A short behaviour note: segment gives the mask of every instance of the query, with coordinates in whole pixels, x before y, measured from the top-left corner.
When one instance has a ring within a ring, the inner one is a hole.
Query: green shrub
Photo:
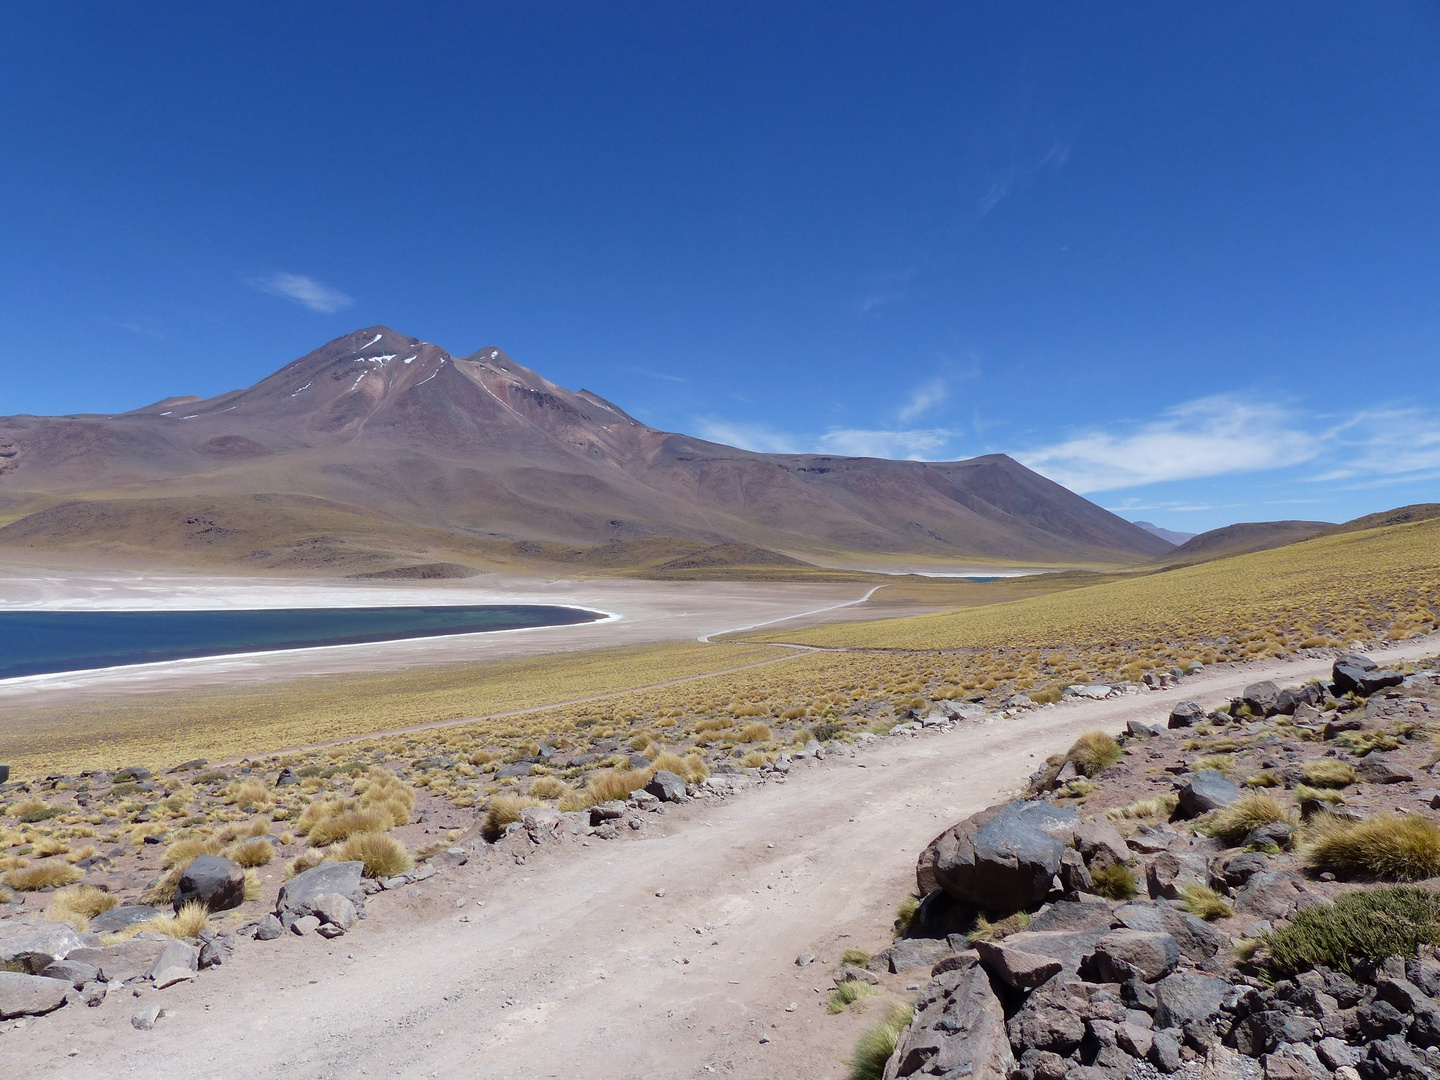
[[[1361,961],[1379,962],[1394,956],[1407,957],[1415,955],[1420,945],[1440,945],[1440,894],[1417,886],[1384,886],[1345,894],[1330,904],[1321,904],[1299,911],[1289,924],[1261,939],[1269,955],[1266,967],[1274,977],[1286,977],[1324,965],[1344,970]]]
[[[811,737],[821,743],[833,740],[846,730],[843,726],[830,720],[814,725],[810,730]]]
[[[857,1043],[851,1063],[850,1080],[882,1080],[886,1065],[898,1046],[900,1037],[913,1018],[913,1006],[894,1002],[883,1019],[863,1032]]]
[[[1316,870],[1333,872],[1340,878],[1382,881],[1416,881],[1440,875],[1440,828],[1431,820],[1415,815],[1386,814],[1355,822],[1344,821],[1331,815],[1322,815],[1316,818],[1304,843],[1304,855],[1308,864]]]
[[[1091,871],[1092,886],[1096,894],[1111,900],[1122,901],[1134,898],[1138,891],[1138,883],[1135,875],[1129,867],[1119,863],[1114,863],[1107,866]]]

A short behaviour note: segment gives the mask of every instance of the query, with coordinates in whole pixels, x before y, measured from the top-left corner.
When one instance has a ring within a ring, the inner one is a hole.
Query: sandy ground
[[[876,590],[867,585],[826,584],[540,580],[491,576],[456,582],[369,582],[276,580],[136,573],[92,573],[0,566],[0,610],[160,610],[522,603],[571,605],[607,612],[615,618],[589,624],[194,659],[108,669],[0,680],[0,707],[44,705],[124,693],[225,686],[322,674],[383,671],[445,663],[509,658],[602,647],[700,639],[735,630],[794,623],[808,625],[842,614]],[[868,607],[867,618],[886,615],[884,607]]]
[[[138,1077],[356,1078],[360,1077],[621,1080],[725,1076],[745,1078],[841,1078],[855,1036],[875,1013],[828,1017],[821,1006],[839,950],[850,943],[874,950],[886,943],[894,903],[913,883],[914,857],[943,826],[1015,792],[1042,759],[1088,729],[1119,730],[1129,718],[1153,721],[1184,697],[1215,705],[1261,677],[1294,682],[1326,673],[1323,661],[1213,668],[1176,689],[1039,710],[1012,720],[890,740],[795,771],[790,779],[720,801],[698,801],[658,818],[637,837],[539,853],[523,864],[493,851],[410,890],[379,895],[362,927],[333,943],[316,938],[246,946],[221,970],[164,991],[117,995],[95,1011],[65,1010],[0,1033],[0,1075],[91,1078]],[[128,1017],[152,1001],[172,1012],[153,1032],[134,1031]],[[1394,660],[1435,653],[1434,637],[1388,651]],[[800,969],[793,959],[805,951],[821,961]]]

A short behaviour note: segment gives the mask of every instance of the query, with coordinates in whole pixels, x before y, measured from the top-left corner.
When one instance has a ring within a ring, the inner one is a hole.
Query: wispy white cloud
[[[1313,478],[1322,481],[1368,478],[1375,480],[1402,479],[1419,474],[1440,471],[1440,418],[1414,406],[1361,411],[1333,428],[1329,437],[1338,445],[1331,469]]]
[[[1056,140],[1047,152],[1031,165],[1023,166],[1014,162],[991,177],[984,192],[978,201],[977,208],[982,217],[987,215],[997,206],[1017,190],[1046,170],[1059,169],[1068,163],[1072,143]]]
[[[688,379],[675,375],[634,366],[623,366],[621,370],[653,379],[682,384],[689,383]]]
[[[794,454],[807,453],[845,456],[921,460],[937,460],[940,452],[953,439],[952,432],[940,429],[910,429],[892,430],[847,428],[830,430],[817,436],[801,437],[777,431],[765,425],[740,424],[710,418],[696,421],[697,434],[708,440],[758,452]]]
[[[1324,448],[1324,440],[1301,427],[1285,407],[1222,395],[1198,399],[1166,410],[1156,419],[1120,435],[1104,429],[1086,432],[1059,443],[1016,455],[1021,462],[1075,491],[1084,493],[1136,487],[1155,483],[1279,469],[1313,460]]]
[[[896,414],[899,420],[903,423],[913,420],[941,404],[949,397],[949,385],[943,377],[934,377],[915,389],[909,400]]]
[[[820,438],[820,453],[848,456],[919,460],[938,460],[937,455],[952,439],[951,433],[942,429],[885,430],[840,429],[830,431]]]
[[[246,278],[247,283],[259,291],[293,300],[312,311],[328,314],[337,312],[353,304],[353,299],[341,291],[307,276],[278,271],[266,275]]]

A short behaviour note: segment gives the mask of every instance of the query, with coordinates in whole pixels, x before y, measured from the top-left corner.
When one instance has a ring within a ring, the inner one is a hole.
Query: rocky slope
[[[1379,670],[1364,657],[1341,656],[1328,683],[1286,688],[1260,682],[1218,713],[1184,702],[1154,725],[1132,721],[1120,744],[1088,735],[1033,776],[1027,798],[978,813],[945,831],[921,854],[917,868],[918,906],[901,939],[869,961],[875,973],[932,966],[909,1018],[878,1025],[858,1052],[855,1076],[974,1078],[978,1080],[1126,1080],[1161,1075],[1259,1077],[1290,1080],[1433,1078],[1440,1068],[1440,892],[1385,884],[1440,877],[1440,839],[1430,726],[1440,709],[1440,676],[1433,661],[1413,673]],[[854,966],[836,971],[837,984],[877,979]]]

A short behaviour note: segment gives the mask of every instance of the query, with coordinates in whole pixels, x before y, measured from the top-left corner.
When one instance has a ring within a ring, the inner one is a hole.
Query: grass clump
[[[1122,755],[1121,748],[1116,740],[1104,732],[1092,731],[1081,735],[1066,753],[1065,760],[1073,764],[1077,771],[1087,777],[1092,777],[1119,761]]]
[[[558,778],[546,775],[538,777],[531,783],[528,793],[531,797],[539,799],[559,799],[565,795],[571,790],[568,785]]]
[[[391,835],[379,833],[364,833],[353,836],[331,850],[328,857],[341,861],[360,861],[363,865],[362,875],[369,878],[389,878],[414,868],[414,860],[401,842]]]
[[[23,823],[36,824],[57,816],[62,812],[59,808],[50,806],[37,798],[31,798],[15,803],[9,808],[8,813]]]
[[[1106,811],[1105,816],[1110,821],[1146,820],[1169,820],[1178,807],[1178,795],[1172,792],[1139,801],[1120,807],[1115,807]]]
[[[1323,965],[1345,970],[1362,961],[1379,962],[1392,957],[1413,957],[1421,945],[1440,945],[1440,893],[1414,886],[1386,886],[1346,893],[1333,903],[1316,905],[1298,912],[1287,925],[1261,939],[1268,954],[1267,968],[1274,977],[1287,977]]]
[[[45,918],[55,921],[69,922],[77,931],[83,932],[88,929],[88,920],[118,905],[118,898],[95,886],[74,885],[56,890],[44,912]]]
[[[763,722],[753,721],[738,729],[734,737],[734,741],[743,743],[768,742],[774,738],[771,728]]]
[[[1290,812],[1269,794],[1259,792],[1245,795],[1229,806],[1214,812],[1199,828],[1207,835],[1218,838],[1231,845],[1237,844],[1255,829],[1266,825],[1290,820]]]
[[[201,854],[217,854],[222,846],[210,837],[184,837],[170,844],[161,858],[161,866],[167,870],[176,869],[182,870]]]
[[[269,864],[274,859],[275,853],[273,845],[270,840],[262,837],[255,837],[236,841],[225,848],[223,852],[224,857],[229,858],[243,868],[253,868]]]
[[[83,871],[59,859],[51,859],[33,863],[27,866],[12,868],[5,873],[3,879],[4,884],[15,891],[28,892],[60,888],[78,883],[85,877]]]
[[[887,1063],[898,1047],[901,1035],[913,1020],[913,1006],[894,1002],[881,1020],[864,1031],[857,1042],[852,1058],[849,1076],[851,1080],[882,1080]]]
[[[354,786],[362,809],[383,814],[388,820],[388,827],[399,827],[408,823],[413,812],[416,797],[414,788],[398,779],[392,771],[378,767],[372,767],[364,777],[356,781]]]
[[[610,801],[627,799],[632,793],[648,784],[653,775],[652,770],[642,769],[625,770],[607,769],[595,773],[588,782],[586,787],[585,798],[588,805],[596,805]]]
[[[847,1006],[864,997],[879,995],[879,990],[867,983],[860,980],[848,979],[837,984],[827,1004],[827,1011],[832,1014],[837,1014],[843,1011]]]
[[[322,817],[313,823],[308,831],[308,841],[312,847],[325,847],[362,833],[382,832],[390,828],[391,818],[387,812],[378,808],[347,807]]]
[[[1331,815],[1320,815],[1313,822],[1304,843],[1303,854],[1308,865],[1317,870],[1331,872],[1344,879],[1399,882],[1423,880],[1440,874],[1440,827],[1428,819],[1413,815],[1386,814],[1355,822],[1344,821]]]
[[[667,751],[661,753],[652,760],[652,767],[657,771],[669,771],[682,777],[689,784],[700,784],[710,775],[709,767],[699,754],[689,754],[684,757],[672,752]]]
[[[494,843],[500,839],[509,825],[519,822],[524,809],[544,805],[539,799],[510,795],[500,794],[491,798],[481,821],[481,834],[487,842]]]
[[[873,954],[864,950],[852,947],[848,947],[841,952],[841,963],[863,968],[873,958]]]
[[[139,925],[142,929],[159,933],[178,939],[193,938],[206,926],[209,916],[208,908],[198,900],[185,903],[175,914],[163,914]]]
[[[907,894],[898,903],[896,909],[896,918],[894,924],[894,936],[898,938],[906,936],[909,932],[919,911],[921,900],[912,894]]]
[[[981,942],[998,942],[1011,934],[1022,931],[1029,925],[1030,917],[1028,913],[1021,911],[994,922],[982,915],[978,916],[975,928],[971,930],[967,936],[970,944]]]
[[[1223,896],[1209,887],[1199,883],[1191,883],[1180,888],[1180,898],[1186,910],[1192,915],[1207,921],[1227,917],[1233,913],[1233,908]]]
[[[1091,871],[1092,887],[1096,894],[1111,900],[1122,901],[1131,899],[1138,893],[1138,882],[1135,874],[1129,867],[1119,863],[1114,863]]]
[[[1316,788],[1344,788],[1356,782],[1357,776],[1353,767],[1345,762],[1333,759],[1308,761],[1304,764],[1302,772],[1305,783]]]
[[[309,850],[298,855],[287,864],[284,873],[285,880],[289,880],[304,872],[322,864],[326,859],[326,855],[318,850]]]

